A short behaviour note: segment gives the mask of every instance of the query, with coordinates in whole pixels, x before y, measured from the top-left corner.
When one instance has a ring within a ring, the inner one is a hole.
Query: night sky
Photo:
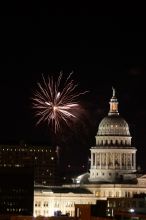
[[[62,6],[58,6],[52,8],[48,5],[29,5],[12,5],[1,7],[0,30],[1,35],[0,46],[0,133],[0,140],[1,144],[8,143],[14,143],[18,144],[21,140],[29,144],[33,143],[38,144],[51,144],[53,139],[56,144],[60,143],[62,151],[68,160],[79,164],[87,161],[87,157],[90,156],[90,148],[95,142],[95,137],[100,120],[108,113],[109,107],[109,101],[112,95],[112,86],[116,87],[116,92],[119,103],[119,112],[129,124],[134,146],[138,149],[137,156],[137,164],[146,169],[145,157],[146,151],[146,107],[145,103],[146,83],[145,79],[146,71],[146,41],[145,16],[134,13],[127,13],[114,15],[107,13],[99,14],[100,9],[96,10],[92,8],[82,7],[75,10],[70,5],[68,9]],[[73,77],[78,84],[81,91],[88,90],[90,92],[80,98],[81,106],[85,109],[81,119],[85,122],[75,124],[71,130],[65,128],[57,137],[54,137],[46,124],[36,127],[36,121],[33,114],[31,100],[32,92],[41,78],[41,74],[53,74],[57,75],[61,70],[66,77],[71,71],[74,71]],[[80,150],[81,154],[76,154],[77,150]]]

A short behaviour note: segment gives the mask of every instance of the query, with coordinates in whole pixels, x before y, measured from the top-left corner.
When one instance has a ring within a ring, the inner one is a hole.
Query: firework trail
[[[35,114],[38,119],[37,124],[44,123],[42,122],[47,122],[49,126],[49,124],[53,125],[53,126],[55,133],[61,128],[62,121],[63,122],[64,122],[69,126],[71,120],[77,118],[76,114],[77,112],[75,111],[79,111],[80,107],[80,106],[77,100],[79,96],[84,94],[88,92],[89,91],[80,92],[79,93],[77,89],[78,85],[71,78],[72,74],[71,72],[62,85],[62,78],[63,74],[61,71],[56,81],[52,76],[50,77],[48,76],[46,80],[42,74],[42,83],[37,83],[38,89],[34,92],[34,96],[32,97],[33,103],[33,107],[35,110]]]

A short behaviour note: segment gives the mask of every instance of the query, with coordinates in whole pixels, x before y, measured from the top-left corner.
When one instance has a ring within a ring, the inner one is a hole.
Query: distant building
[[[78,205],[80,204],[75,205],[75,217],[78,219],[87,220],[91,220],[93,216],[95,220],[95,217],[106,217],[107,203],[107,201],[105,200],[99,200],[95,203],[97,204],[92,205],[88,204],[82,204]]]
[[[5,214],[14,215],[32,215],[33,213],[33,207],[34,187],[34,181],[33,170],[20,167],[12,168],[7,167],[3,168],[0,168],[0,215],[7,215]]]
[[[123,212],[128,214],[129,213],[138,214],[142,214],[146,216],[146,193],[145,196],[141,196],[141,195],[145,195],[141,193],[141,194],[134,195],[133,198],[122,198],[124,197],[118,198],[107,198],[107,215],[110,216],[114,216],[117,214],[115,213],[119,213]]]
[[[59,176],[57,168],[57,160],[56,149],[52,148],[48,146],[37,146],[31,145],[22,144],[18,145],[0,145],[0,168],[5,167],[13,168],[14,167],[27,167],[33,169],[34,169],[34,183],[37,184],[50,185],[54,185],[59,184]]]

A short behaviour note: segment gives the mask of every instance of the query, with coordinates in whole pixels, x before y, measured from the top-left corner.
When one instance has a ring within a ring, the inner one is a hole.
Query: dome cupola
[[[115,94],[115,90],[116,89],[112,88],[113,89],[113,93],[112,98],[111,98],[109,103],[110,105],[110,109],[108,115],[109,116],[104,117],[100,123],[98,129],[97,135],[105,135],[103,136],[112,135],[129,136],[130,136],[129,127],[127,122],[119,115],[118,108],[118,102]]]

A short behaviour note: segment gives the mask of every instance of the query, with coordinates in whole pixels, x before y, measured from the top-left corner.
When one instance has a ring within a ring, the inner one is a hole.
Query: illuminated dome
[[[129,128],[128,124],[127,123],[121,116],[117,115],[108,115],[106,118],[105,116],[101,122],[100,122],[97,135],[113,135],[128,136],[130,135]]]
[[[129,127],[126,121],[119,115],[118,108],[118,103],[117,99],[115,95],[115,89],[113,89],[113,95],[110,101],[110,110],[108,114],[108,116],[104,117],[100,123],[99,126],[98,130],[97,135],[102,136],[102,135],[106,136],[110,135],[110,136],[114,135],[118,136],[130,136]]]
[[[135,180],[136,176],[135,177],[136,167],[136,148],[131,145],[131,137],[128,124],[119,114],[118,109],[118,101],[115,95],[115,90],[113,87],[113,93],[109,103],[110,104],[110,108],[107,116],[102,119],[99,125],[97,134],[95,138],[96,140],[96,145],[91,148],[91,160],[90,173],[89,182],[101,182],[105,183],[109,182],[113,183],[130,182]]]

